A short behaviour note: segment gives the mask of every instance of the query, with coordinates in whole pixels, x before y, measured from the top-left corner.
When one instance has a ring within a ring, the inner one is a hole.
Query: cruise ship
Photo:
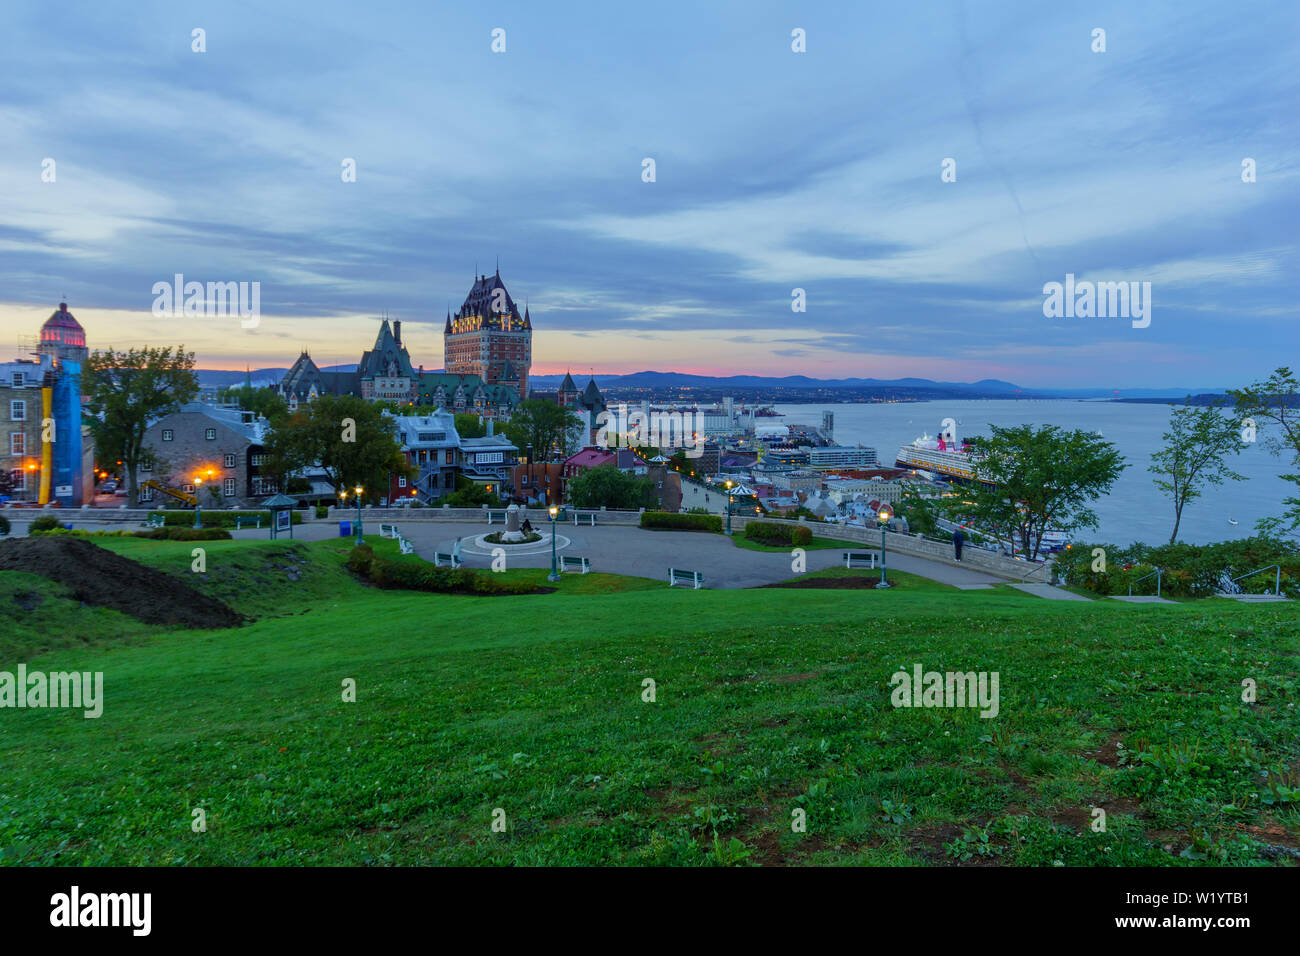
[[[970,482],[978,480],[975,475],[974,465],[979,459],[970,450],[968,445],[958,440],[956,421],[946,417],[941,423],[938,438],[932,438],[926,434],[907,445],[900,447],[894,466],[919,472],[926,476],[960,482]]]

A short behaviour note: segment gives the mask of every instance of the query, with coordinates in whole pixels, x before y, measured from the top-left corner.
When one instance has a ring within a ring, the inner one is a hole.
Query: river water
[[[1081,540],[1095,539],[1125,545],[1137,540],[1159,545],[1168,541],[1174,520],[1173,503],[1156,488],[1148,469],[1151,453],[1159,449],[1169,418],[1169,405],[1062,400],[947,400],[943,401],[889,404],[777,405],[785,423],[820,426],[823,410],[834,413],[834,439],[837,444],[875,446],[882,466],[893,466],[899,445],[909,444],[923,433],[935,436],[944,417],[957,419],[959,439],[988,433],[988,425],[1046,424],[1101,432],[1105,439],[1115,444],[1128,465],[1108,496],[1093,505],[1101,523],[1095,534],[1085,530],[1075,534]],[[1202,543],[1251,536],[1255,520],[1282,513],[1282,500],[1297,489],[1278,476],[1292,470],[1288,459],[1274,457],[1257,441],[1229,460],[1229,467],[1247,479],[1209,487],[1201,498],[1185,506],[1178,539],[1188,543]]]

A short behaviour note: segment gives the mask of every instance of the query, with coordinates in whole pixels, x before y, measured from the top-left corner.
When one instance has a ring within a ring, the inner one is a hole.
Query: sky
[[[4,3],[0,18],[0,355],[7,359],[65,297],[94,348],[184,344],[202,368],[287,367],[304,347],[320,365],[354,362],[373,343],[381,314],[400,320],[413,363],[441,368],[443,317],[463,301],[476,274],[496,270],[534,319],[533,374],[591,370],[1009,381],[1029,387],[1224,387],[1256,380],[1297,358],[1300,212],[1300,4],[949,2],[469,3]],[[1136,329],[1126,317],[1046,317],[1044,284],[1083,281],[1151,282],[1150,325]],[[155,282],[260,282],[257,327],[230,316],[154,316]]]

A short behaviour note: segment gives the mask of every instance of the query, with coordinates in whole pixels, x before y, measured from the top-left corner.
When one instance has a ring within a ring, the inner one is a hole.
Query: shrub
[[[0,535],[6,535],[10,533],[11,529],[11,525],[9,519],[0,513]]]
[[[35,532],[55,530],[61,528],[62,522],[56,517],[47,515],[36,518],[30,525],[29,532]]]
[[[464,568],[444,568],[412,561],[401,561],[375,556],[369,545],[363,545],[353,549],[345,563],[348,568],[381,588],[478,595],[504,595],[537,593],[540,589],[531,582],[515,579],[504,579],[497,575],[487,574]]]
[[[744,535],[748,539],[775,546],[800,546],[809,544],[813,538],[811,529],[799,524],[785,524],[751,521],[745,525]]]
[[[164,528],[133,532],[132,536],[146,539],[159,540],[191,541],[208,540],[230,540],[232,536],[229,531],[219,528],[195,528],[165,527]]]
[[[657,512],[642,512],[639,527],[653,529],[700,531],[720,533],[723,529],[721,516],[709,514]]]
[[[1275,564],[1281,565],[1281,585],[1283,592],[1293,594],[1300,586],[1300,548],[1291,543],[1260,536],[1247,539],[1203,545],[1182,544],[1152,546],[1138,543],[1125,548],[1109,544],[1075,544],[1056,558],[1057,573],[1065,582],[1103,595],[1128,593],[1129,585],[1158,568],[1163,570],[1161,593],[1173,597],[1199,598],[1238,589],[1247,593],[1260,593],[1272,590],[1275,575],[1266,571],[1231,585],[1232,578]],[[1156,578],[1152,577],[1134,585],[1135,594],[1155,594]],[[1105,572],[1093,570],[1095,548],[1105,548],[1106,568]]]
[[[212,509],[203,511],[200,517],[201,525],[206,528],[234,527],[236,518],[262,518],[262,526],[267,527],[271,521],[271,513],[266,510],[236,510],[230,511]],[[194,512],[190,510],[153,511],[153,514],[163,513],[165,526],[192,527],[194,520]],[[291,510],[291,523],[300,524],[304,518],[299,510]]]
[[[327,519],[329,515],[329,507],[324,505],[317,505],[315,508],[315,517],[318,519]]]

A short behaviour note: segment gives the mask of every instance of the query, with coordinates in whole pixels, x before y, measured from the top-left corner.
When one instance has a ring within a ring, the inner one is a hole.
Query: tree
[[[1175,544],[1185,505],[1201,496],[1203,487],[1208,484],[1221,485],[1226,478],[1241,480],[1245,477],[1228,469],[1224,461],[1228,455],[1241,453],[1243,446],[1237,425],[1214,407],[1197,408],[1184,405],[1171,407],[1170,428],[1162,435],[1163,447],[1153,454],[1149,471],[1156,476],[1153,483],[1173,500],[1175,521],[1169,544]]]
[[[1228,390],[1228,395],[1235,401],[1237,414],[1241,416],[1240,429],[1243,442],[1254,441],[1260,425],[1271,425],[1272,429],[1266,434],[1263,444],[1275,456],[1289,458],[1292,467],[1300,467],[1300,382],[1289,367],[1280,367],[1266,380],[1239,390]],[[1256,529],[1265,532],[1281,530],[1293,534],[1300,530],[1300,495],[1283,499],[1286,509],[1281,517],[1266,518],[1256,523]],[[1282,474],[1282,479],[1300,487],[1300,474]]]
[[[566,486],[565,495],[566,502],[577,508],[596,508],[603,507],[619,510],[633,510],[654,505],[654,483],[649,477],[638,477],[620,470],[611,463],[586,470],[570,480]]]
[[[443,503],[452,507],[463,508],[475,508],[484,505],[491,507],[500,507],[503,503],[497,494],[488,491],[484,486],[480,485],[461,475],[456,475],[456,489],[443,499]]]
[[[221,389],[217,392],[218,401],[236,402],[244,410],[253,412],[272,422],[287,415],[289,410],[285,400],[271,388],[261,387],[240,386]]]
[[[533,460],[540,461],[548,460],[554,455],[563,453],[567,446],[569,433],[581,426],[582,422],[578,416],[566,408],[544,399],[527,399],[518,406],[509,421],[503,424],[502,430],[513,444],[523,452],[531,444],[533,451]]]
[[[970,443],[977,457],[974,469],[977,477],[991,483],[973,482],[949,509],[963,508],[983,532],[1011,537],[1030,560],[1037,560],[1044,532],[1053,528],[1069,531],[1082,527],[1095,528],[1099,520],[1088,504],[1109,491],[1126,465],[1115,447],[1094,433],[1081,430],[1066,433],[1057,426],[1018,425],[1010,427],[990,426],[991,436],[973,438]]]
[[[274,423],[266,441],[267,469],[285,487],[291,474],[314,465],[324,468],[334,488],[350,492],[357,485],[371,489],[372,497],[387,496],[390,476],[411,476],[411,470],[396,438],[392,420],[372,403],[355,396],[322,395],[293,414]]]
[[[486,436],[486,426],[477,415],[466,413],[456,413],[454,417],[456,432],[462,438],[477,438]]]
[[[902,496],[895,513],[906,520],[910,531],[917,534],[930,535],[937,533],[938,529],[936,521],[938,510],[935,502],[921,495],[914,483],[908,482],[903,485]]]
[[[108,461],[120,460],[125,471],[129,504],[138,505],[137,466],[153,454],[144,444],[145,432],[151,423],[193,399],[198,390],[198,381],[194,371],[194,353],[177,346],[165,348],[148,347],[118,352],[111,349],[92,353],[86,361],[85,389],[91,414],[89,424],[99,455]]]

